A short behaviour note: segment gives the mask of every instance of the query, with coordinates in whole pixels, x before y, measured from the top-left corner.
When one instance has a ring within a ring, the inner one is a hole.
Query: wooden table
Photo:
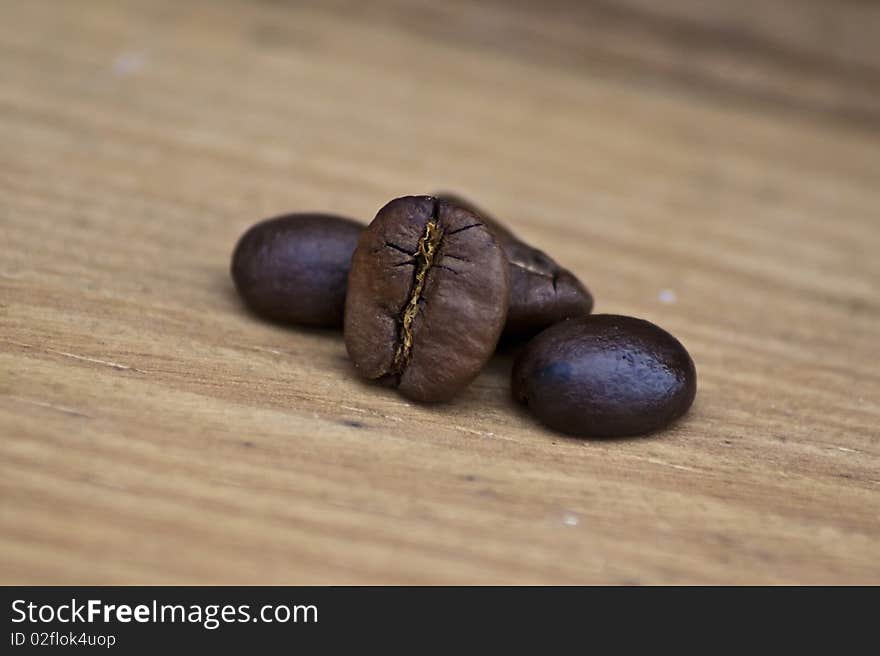
[[[627,1],[575,3],[351,2],[3,1],[0,5],[0,568],[2,583],[880,583],[880,81],[879,10],[875,3],[829,1],[716,3]],[[449,405],[422,407],[354,378],[340,334],[269,326],[245,312],[231,287],[227,263],[236,238],[257,219],[290,210],[323,210],[368,219],[390,198],[441,188],[465,193],[581,276],[597,297],[597,311],[633,314],[664,325],[687,345],[699,368],[699,394],[687,419],[655,437],[617,441],[571,440],[543,429],[508,399],[509,357],[498,357],[466,392]]]

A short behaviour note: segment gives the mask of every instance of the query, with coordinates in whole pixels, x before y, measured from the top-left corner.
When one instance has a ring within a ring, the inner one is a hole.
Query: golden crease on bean
[[[425,232],[419,241],[416,253],[414,255],[416,270],[414,276],[414,282],[409,299],[401,315],[400,322],[400,339],[394,357],[392,365],[392,373],[401,374],[406,367],[411,354],[413,342],[412,327],[419,310],[419,302],[425,286],[427,274],[433,264],[438,248],[443,236],[443,231],[436,218],[432,218],[426,225]]]

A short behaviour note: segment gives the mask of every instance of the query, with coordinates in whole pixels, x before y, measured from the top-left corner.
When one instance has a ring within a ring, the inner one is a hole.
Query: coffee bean
[[[563,268],[543,252],[519,240],[509,229],[465,199],[450,193],[441,193],[438,197],[467,208],[481,217],[486,225],[490,227],[506,252],[510,265],[510,283],[511,293],[507,321],[504,332],[505,338],[528,338],[563,319],[588,315],[593,308],[593,299],[590,293],[571,272]]]
[[[529,342],[516,361],[512,377],[512,391],[515,399],[525,404],[543,423],[561,432],[584,437],[614,437],[644,434],[660,429],[685,413],[693,401],[696,390],[696,371],[692,360],[682,344],[671,335],[649,321],[618,315],[594,315],[587,317],[563,321],[547,329]]]
[[[263,221],[250,228],[239,240],[232,257],[231,273],[237,290],[247,305],[258,315],[275,321],[321,327],[342,327],[347,278],[352,254],[362,229],[361,225],[349,219],[331,215],[310,214],[290,214]]]
[[[362,234],[352,259],[345,316],[345,340],[349,355],[361,376],[393,386],[410,399],[428,402],[449,400],[475,377],[493,353],[506,319],[509,290],[509,272],[504,252],[478,216],[454,204],[428,196],[413,196],[396,199],[384,206]]]

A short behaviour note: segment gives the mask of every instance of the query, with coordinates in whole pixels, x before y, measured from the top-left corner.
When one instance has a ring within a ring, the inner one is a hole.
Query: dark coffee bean
[[[571,272],[563,268],[543,252],[519,240],[509,229],[465,199],[450,193],[441,193],[438,197],[465,207],[481,217],[493,231],[507,254],[510,265],[510,283],[511,293],[507,321],[504,332],[505,338],[527,338],[566,318],[579,317],[589,314],[593,306],[593,299],[590,293]]]
[[[310,213],[285,215],[258,223],[249,229],[239,240],[232,257],[231,274],[239,294],[255,313],[269,320],[321,327],[342,327],[347,278],[352,254],[362,229],[361,224],[338,216]]]
[[[649,321],[618,315],[594,315],[563,321],[545,330],[527,344],[515,363],[512,379],[512,391],[515,399],[525,404],[545,424],[564,433],[587,437],[614,437],[644,434],[662,428],[686,412],[694,399],[696,388],[696,371],[692,360],[682,344],[671,335]]]
[[[508,265],[503,251],[479,217],[465,209],[429,196],[400,197],[384,206],[362,235],[352,260],[345,314],[345,341],[351,359],[361,376],[397,387],[400,392],[411,399],[428,402],[448,400],[474,378],[493,353],[505,322],[509,290]]]

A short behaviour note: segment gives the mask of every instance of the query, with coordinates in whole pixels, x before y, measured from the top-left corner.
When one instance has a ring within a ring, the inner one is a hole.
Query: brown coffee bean
[[[510,283],[511,293],[507,321],[504,332],[505,338],[527,338],[566,318],[579,317],[589,314],[593,306],[593,299],[590,293],[571,272],[563,268],[543,252],[519,240],[508,228],[468,201],[451,193],[440,193],[437,197],[462,206],[481,216],[485,224],[492,229],[507,254],[510,265]]]
[[[407,398],[428,402],[449,400],[476,376],[494,351],[506,318],[509,290],[509,272],[504,252],[478,216],[453,204],[428,196],[412,196],[395,199],[382,208],[362,235],[352,259],[345,316],[345,341],[350,356],[360,375],[397,387]]]
[[[263,221],[253,226],[240,239],[232,255],[231,274],[238,292],[249,307],[261,317],[275,321],[313,326],[338,328],[342,326],[347,279],[352,255],[363,226],[349,219],[331,215],[309,213],[305,214],[290,214]]]
[[[515,363],[512,379],[512,391],[515,399],[525,404],[543,423],[561,432],[584,437],[613,437],[645,434],[662,428],[685,413],[693,401],[696,391],[696,373],[694,364],[684,346],[670,334],[648,321],[619,315],[594,315],[582,318],[563,321],[545,330],[527,344]]]

